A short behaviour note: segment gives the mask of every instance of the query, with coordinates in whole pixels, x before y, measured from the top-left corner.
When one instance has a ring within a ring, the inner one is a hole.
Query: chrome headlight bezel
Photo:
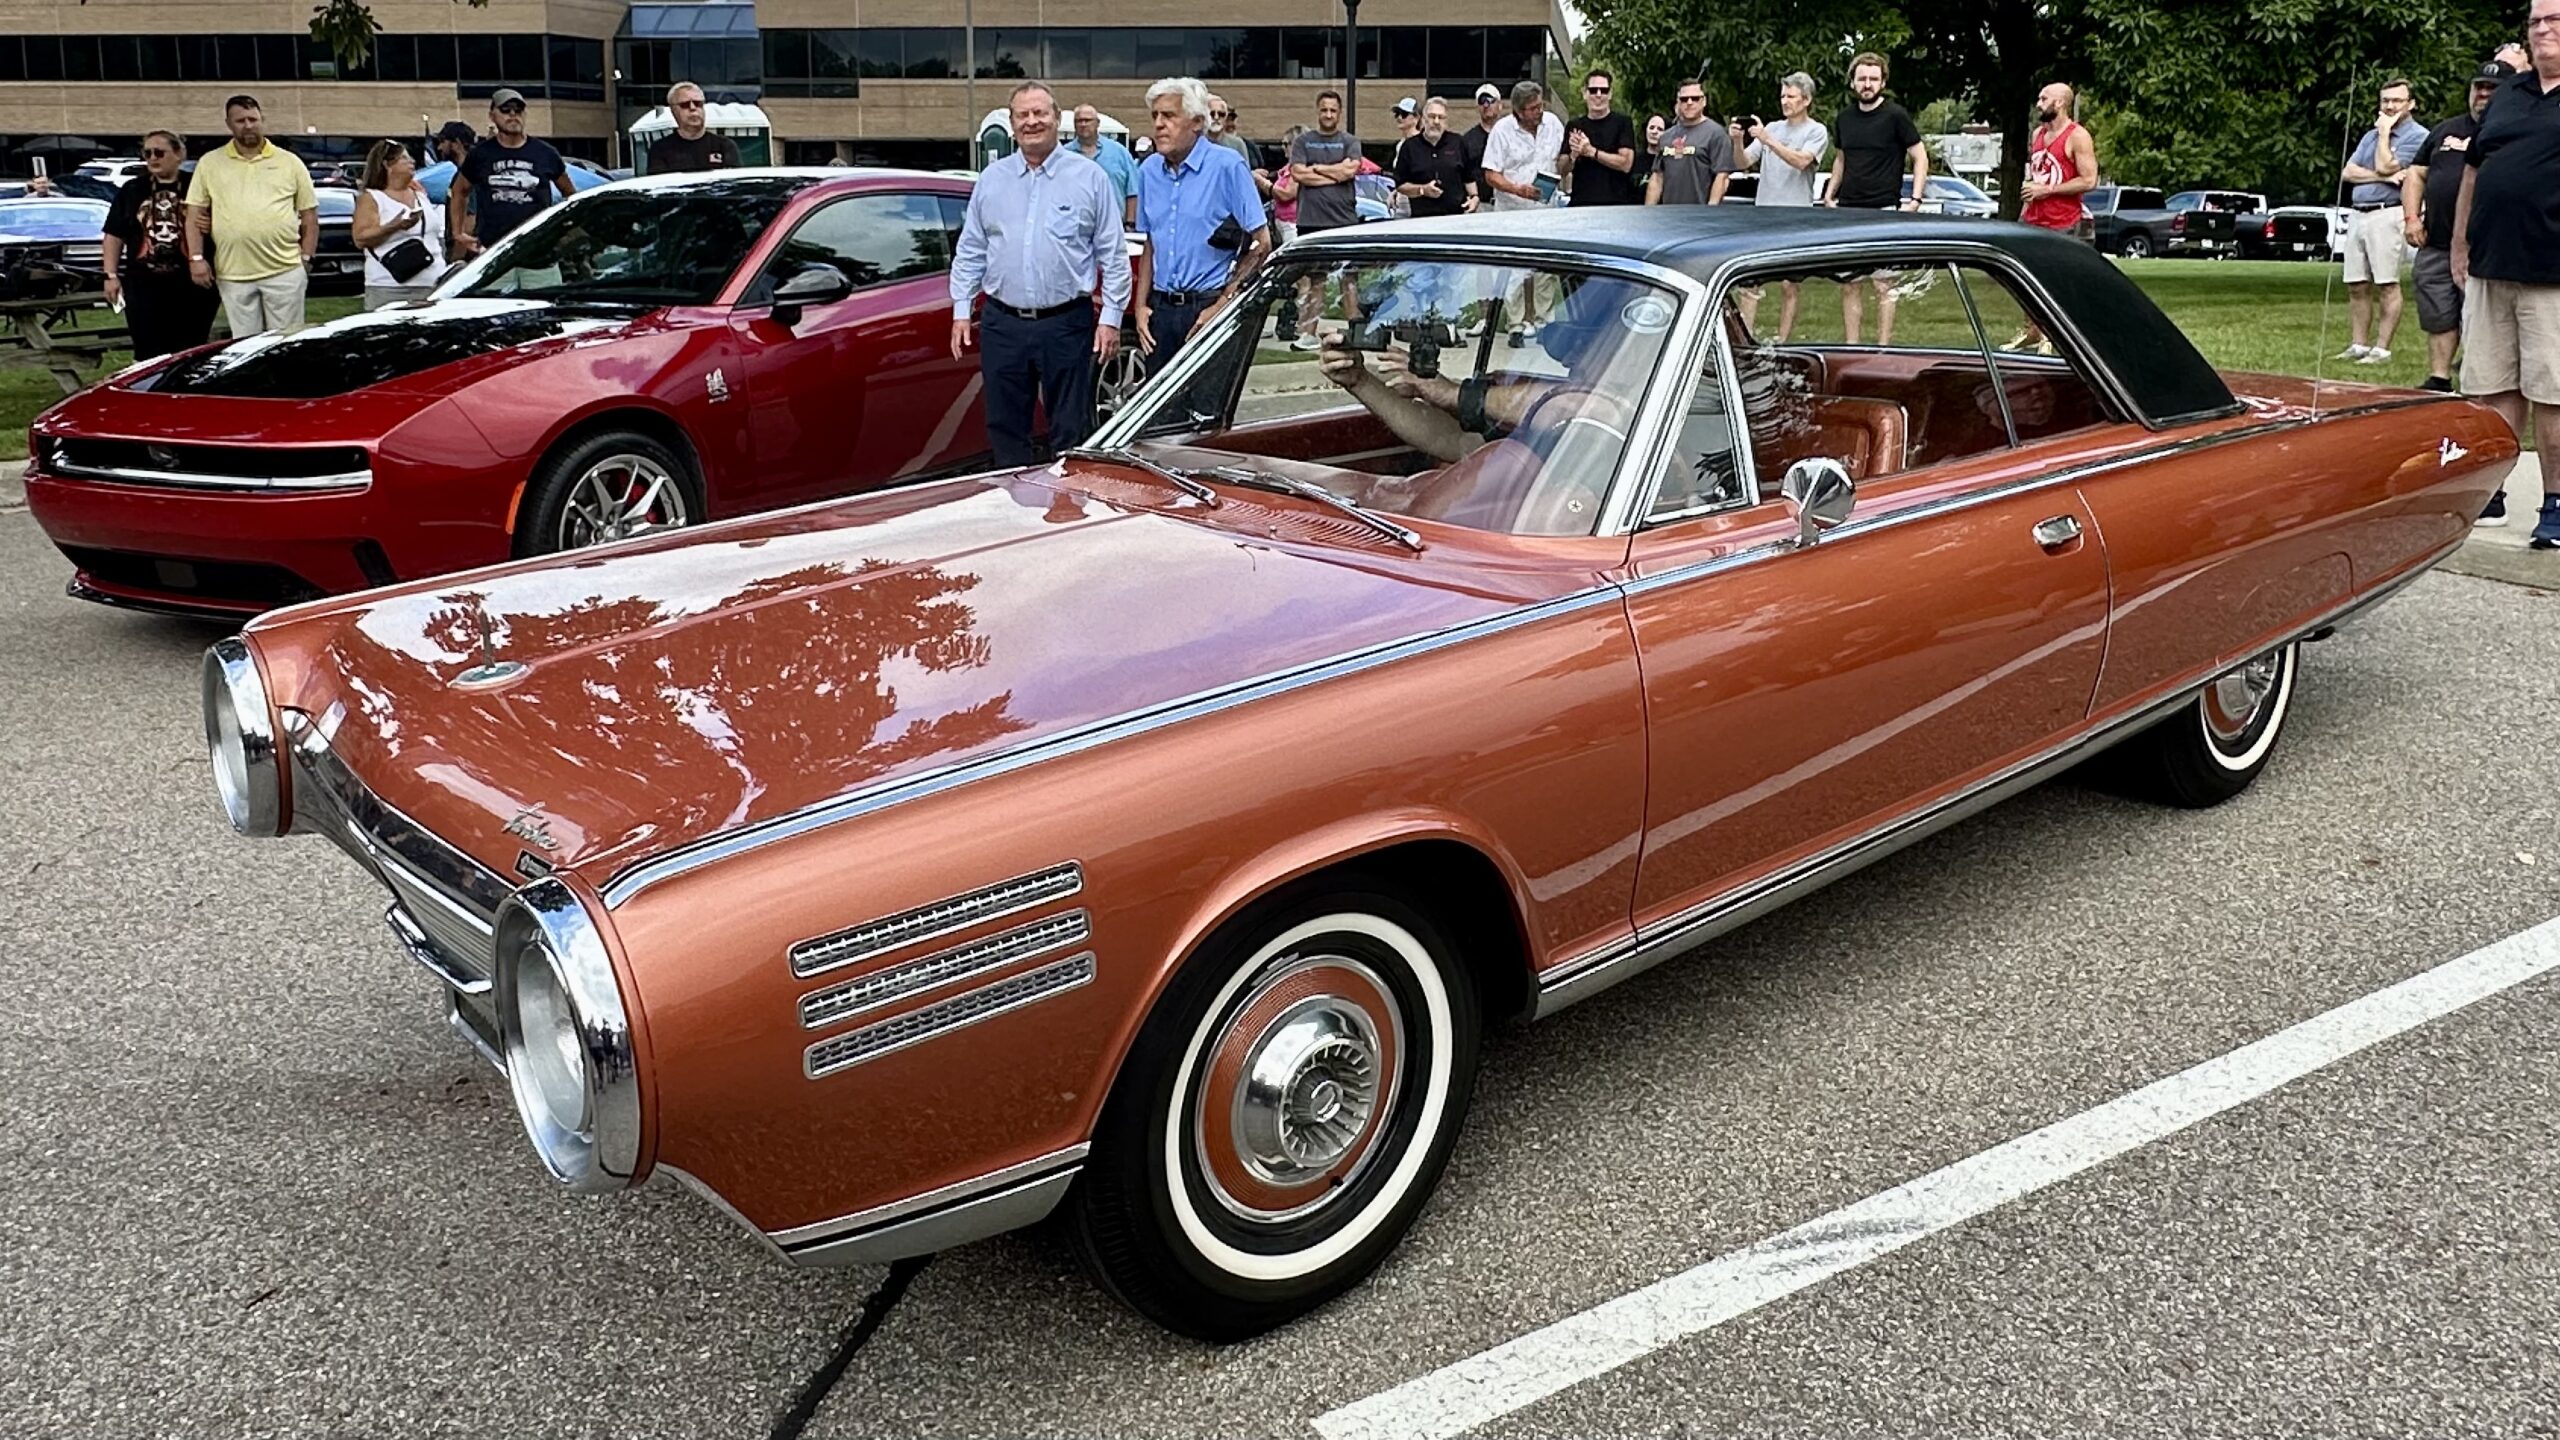
[[[244,638],[234,635],[209,646],[202,663],[201,684],[204,733],[219,802],[232,829],[247,837],[272,837],[284,834],[287,818],[274,715],[261,674]]]
[[[633,1036],[621,990],[600,931],[577,894],[557,878],[545,878],[514,893],[500,908],[495,921],[495,982],[501,1053],[514,1103],[537,1154],[556,1181],[575,1193],[603,1193],[628,1187],[635,1176],[640,1148],[641,1111]],[[527,993],[540,995],[539,1012],[564,1007],[569,1035],[527,1036]],[[575,1096],[556,1094],[558,1085],[575,1084]],[[560,1071],[574,1063],[574,1079],[564,1079]],[[582,1124],[561,1118],[572,1112]],[[552,1044],[550,1053],[532,1048]]]

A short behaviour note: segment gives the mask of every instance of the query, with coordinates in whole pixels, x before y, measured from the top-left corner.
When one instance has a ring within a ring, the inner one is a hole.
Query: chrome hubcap
[[[2217,741],[2236,742],[2244,740],[2274,694],[2282,672],[2284,651],[2278,650],[2254,658],[2215,680],[2208,688],[2203,713],[2208,730]]]
[[[1269,1223],[1307,1216],[1343,1193],[1378,1153],[1396,1099],[1404,1036],[1398,1001],[1373,969],[1344,955],[1304,956],[1279,964],[1249,988],[1207,1045],[1200,1088],[1190,1103],[1191,1142],[1206,1188],[1227,1212],[1253,1223]]]
[[[591,467],[571,489],[562,513],[558,538],[561,549],[574,549],[686,524],[689,519],[682,491],[666,468],[645,456],[627,453],[608,456]]]
[[[1247,1082],[1235,1099],[1235,1122],[1247,1165],[1266,1181],[1281,1185],[1299,1184],[1344,1156],[1366,1127],[1374,1109],[1380,1051],[1374,1027],[1365,1014],[1332,996],[1303,1001],[1256,1045],[1248,1058]]]

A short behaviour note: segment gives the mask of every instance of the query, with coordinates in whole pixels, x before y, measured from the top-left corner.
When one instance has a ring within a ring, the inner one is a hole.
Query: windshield
[[[2118,192],[2117,199],[2118,208],[2132,210],[2154,210],[2167,208],[2162,192],[2155,190],[2125,189]]]
[[[1369,255],[1271,266],[1240,304],[1242,323],[1191,379],[1177,388],[1153,385],[1137,400],[1137,451],[1148,460],[1217,480],[1219,467],[1316,485],[1373,512],[1503,533],[1574,536],[1593,532],[1683,301],[1676,293],[1642,280],[1548,265]],[[1303,341],[1281,339],[1283,306]]]
[[[765,174],[670,187],[599,188],[547,209],[510,235],[477,264],[453,294],[472,297],[514,297],[662,305],[711,304],[750,247],[808,179]]]
[[[107,211],[104,205],[93,202],[66,203],[62,202],[21,201],[0,212],[0,230],[12,233],[78,237],[99,234]]]

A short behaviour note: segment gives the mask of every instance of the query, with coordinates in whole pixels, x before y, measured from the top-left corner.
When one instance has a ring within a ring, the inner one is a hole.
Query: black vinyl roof
[[[1650,262],[1707,282],[1728,262],[1787,261],[1809,247],[1855,244],[1917,249],[1954,243],[1989,247],[2037,279],[2069,325],[2085,338],[2094,358],[2111,372],[2144,424],[2157,428],[2237,413],[2241,408],[2224,381],[2141,289],[2091,246],[2071,236],[2014,223],[1937,215],[1815,207],[1697,206],[1624,206],[1552,209],[1407,220],[1334,229],[1301,243],[1308,248],[1359,246],[1387,240],[1472,246],[1521,244]]]

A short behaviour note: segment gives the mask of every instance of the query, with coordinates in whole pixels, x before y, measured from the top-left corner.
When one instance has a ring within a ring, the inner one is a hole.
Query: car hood
[[[128,388],[155,393],[294,400],[322,399],[405,379],[498,351],[533,351],[618,335],[637,322],[631,316],[582,314],[537,300],[443,299],[429,305],[357,314],[291,333],[263,335],[200,351],[134,379]]]
[[[517,868],[521,844],[505,830],[529,809],[553,846],[538,859],[603,880],[634,861],[889,780],[952,765],[1199,694],[1591,587],[1596,570],[1471,559],[1466,539],[1434,544],[1420,554],[1321,531],[1337,518],[1293,501],[1230,496],[1216,512],[1174,509],[1192,504],[1134,476],[1033,471],[920,486],[545,562],[510,566],[275,613],[253,626],[277,702],[319,718],[341,756],[391,803],[503,874]],[[481,688],[471,672],[492,662],[508,675]]]

